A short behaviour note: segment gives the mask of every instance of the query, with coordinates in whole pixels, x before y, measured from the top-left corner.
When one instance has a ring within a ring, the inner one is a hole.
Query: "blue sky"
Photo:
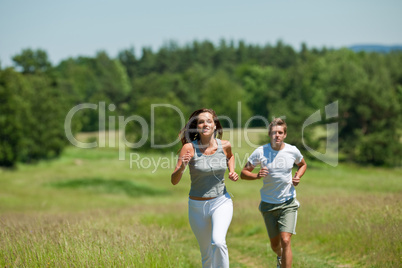
[[[142,1],[115,0],[111,1],[79,0],[62,1],[52,0],[0,0],[0,60],[3,67],[12,65],[11,57],[28,48],[45,50],[54,65],[69,57],[94,56],[98,50],[104,50],[112,57],[116,57],[119,51],[133,47],[139,56],[142,47],[151,47],[155,51],[170,40],[174,40],[180,45],[185,45],[195,40],[209,40],[218,45],[220,39],[237,41],[242,40],[249,44],[274,45],[279,39],[299,50],[302,41],[309,47],[323,48],[321,47],[336,48],[358,44],[378,44],[389,45],[402,44],[402,0],[339,0],[335,1],[323,0],[276,0],[254,1],[220,0],[190,1],[179,0],[163,1],[158,0]]]

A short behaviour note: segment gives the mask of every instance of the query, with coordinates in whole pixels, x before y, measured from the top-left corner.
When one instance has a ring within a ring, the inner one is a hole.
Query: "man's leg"
[[[271,249],[276,253],[277,257],[277,262],[278,266],[276,267],[280,267],[280,263],[282,254],[281,239],[280,232],[278,226],[278,219],[280,215],[280,210],[274,210],[274,208],[278,205],[274,204],[268,204],[270,203],[261,202],[260,205],[259,210],[261,211],[266,227],[270,241]]]
[[[281,238],[281,236],[279,235],[273,238],[270,238],[270,242],[272,250],[276,253],[278,257],[281,257],[282,255]]]
[[[282,267],[291,267],[293,258],[292,259],[291,240],[292,234],[296,234],[295,230],[297,221],[297,211],[299,207],[299,202],[295,199],[286,202],[289,203],[285,205],[282,210],[281,215],[278,220],[279,228],[280,232],[280,236],[282,251]]]
[[[280,237],[280,242],[282,249],[282,268],[290,268],[292,265],[292,259],[291,242],[291,238],[292,234],[290,233],[285,232],[281,232]]]

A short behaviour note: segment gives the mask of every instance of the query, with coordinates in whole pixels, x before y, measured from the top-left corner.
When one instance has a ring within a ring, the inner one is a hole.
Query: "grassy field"
[[[201,267],[200,255],[197,243],[188,223],[187,210],[187,196],[189,189],[188,171],[177,186],[170,185],[170,175],[173,170],[176,155],[126,151],[126,160],[118,160],[118,150],[114,148],[94,149],[83,149],[68,147],[60,159],[29,165],[21,165],[15,170],[0,170],[0,267]],[[297,189],[298,198],[301,204],[298,220],[297,233],[292,239],[295,267],[402,267],[402,231],[401,226],[402,170],[358,166],[343,164],[333,167],[317,162],[310,162],[308,170]],[[232,196],[234,204],[234,217],[227,236],[231,267],[275,267],[275,255],[271,252],[262,218],[258,212],[260,181],[227,181],[227,187]],[[236,167],[238,173],[254,147],[246,142],[260,143],[260,134],[254,133],[247,135],[236,131],[223,137],[230,140],[237,156]]]

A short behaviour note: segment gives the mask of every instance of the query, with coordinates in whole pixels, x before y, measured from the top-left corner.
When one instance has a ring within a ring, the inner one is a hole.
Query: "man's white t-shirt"
[[[302,161],[303,157],[299,150],[295,146],[285,143],[284,149],[277,151],[273,150],[270,143],[259,147],[251,154],[248,160],[255,167],[259,165],[262,167],[267,167],[269,172],[267,176],[263,178],[263,186],[260,191],[262,201],[273,204],[280,204],[296,197],[296,192],[292,182],[292,169],[294,164],[298,164]]]

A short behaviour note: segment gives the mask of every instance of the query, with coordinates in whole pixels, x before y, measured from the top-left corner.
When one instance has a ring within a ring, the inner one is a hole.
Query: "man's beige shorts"
[[[296,198],[293,198],[281,204],[272,204],[261,201],[259,209],[263,216],[268,234],[271,239],[277,236],[282,232],[288,232],[286,233],[296,234],[297,211],[300,205]]]

